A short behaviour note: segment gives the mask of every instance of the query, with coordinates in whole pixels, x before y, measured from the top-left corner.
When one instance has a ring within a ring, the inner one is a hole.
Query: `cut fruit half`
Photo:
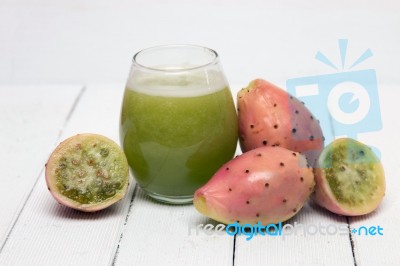
[[[320,155],[317,166],[315,170],[316,186],[314,198],[319,205],[335,213],[345,215],[352,216],[368,214],[376,209],[382,200],[385,193],[385,177],[382,165],[377,157],[369,147],[362,143],[350,138],[343,138],[336,140],[327,146]]]
[[[87,212],[94,212],[105,208],[115,203],[124,197],[126,194],[129,183],[129,166],[125,155],[120,147],[113,141],[103,136],[95,134],[79,134],[65,140],[58,145],[51,155],[46,165],[45,177],[48,188],[54,198],[60,203],[68,207]]]

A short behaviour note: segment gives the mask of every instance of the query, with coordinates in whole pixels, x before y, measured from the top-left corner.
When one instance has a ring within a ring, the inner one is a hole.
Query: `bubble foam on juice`
[[[228,84],[224,76],[221,72],[214,70],[191,71],[187,73],[183,73],[178,70],[173,70],[161,75],[158,73],[151,73],[138,71],[128,79],[127,88],[134,91],[154,96],[173,97],[196,97],[214,93],[228,87]]]

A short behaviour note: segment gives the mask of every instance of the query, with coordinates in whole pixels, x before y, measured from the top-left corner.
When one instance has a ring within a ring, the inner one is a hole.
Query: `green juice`
[[[120,135],[124,150],[134,176],[141,188],[154,197],[166,196],[179,199],[179,198],[192,197],[195,190],[206,183],[217,170],[234,155],[236,148],[238,133],[237,117],[230,89],[226,86],[196,95],[178,95],[180,96],[150,94],[132,87],[128,84],[125,91],[121,114]]]

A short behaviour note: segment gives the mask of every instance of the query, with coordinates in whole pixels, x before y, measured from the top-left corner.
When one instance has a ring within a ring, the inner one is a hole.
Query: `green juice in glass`
[[[210,85],[210,80],[206,82],[194,75],[187,75],[177,78],[173,76],[160,79],[142,77],[127,84],[124,96],[121,115],[120,134],[122,145],[134,176],[141,188],[151,196],[162,201],[166,197],[177,203],[182,202],[190,202],[196,189],[204,185],[221,166],[233,157],[236,149],[238,133],[237,117],[231,93],[224,79],[218,79],[218,73],[211,73],[206,77],[217,80]]]

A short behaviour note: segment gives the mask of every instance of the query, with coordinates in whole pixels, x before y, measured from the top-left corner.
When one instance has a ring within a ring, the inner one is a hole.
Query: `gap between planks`
[[[42,167],[39,173],[36,178],[36,179],[22,205],[14,221],[13,222],[11,227],[7,233],[5,238],[3,242],[0,247],[0,254],[1,254],[9,239],[25,207],[33,192],[33,191],[37,184],[44,170],[44,167]],[[55,140],[55,145],[59,142],[63,132],[67,125],[79,102],[83,95],[86,90],[86,86],[83,86],[80,90],[73,103],[70,110],[67,115],[61,128]]]
[[[116,265],[116,264],[118,257],[120,245],[122,241],[124,232],[125,232],[126,228],[131,212],[133,204],[133,202],[137,193],[138,186],[136,183],[134,189],[130,202],[130,203],[127,214],[126,215],[124,223],[122,227],[120,236],[118,241],[116,250],[112,260],[112,266]]]

